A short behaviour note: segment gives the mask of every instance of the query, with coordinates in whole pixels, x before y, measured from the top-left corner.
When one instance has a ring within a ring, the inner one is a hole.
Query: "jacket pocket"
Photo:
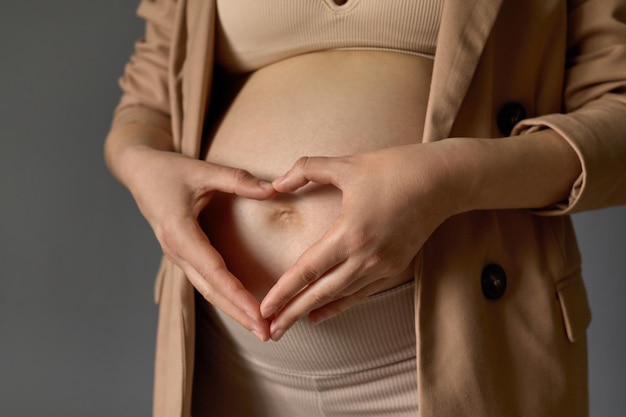
[[[557,298],[559,302],[568,339],[573,343],[583,337],[591,321],[591,312],[589,306],[586,289],[582,278],[581,271],[578,270],[567,277],[560,280],[556,284]]]

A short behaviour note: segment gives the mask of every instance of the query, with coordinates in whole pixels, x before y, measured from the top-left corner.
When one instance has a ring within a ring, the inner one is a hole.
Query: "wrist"
[[[141,183],[142,174],[143,170],[151,165],[151,155],[158,151],[143,144],[132,144],[125,147],[117,153],[115,160],[115,168],[112,170],[116,178],[132,193],[135,188],[137,183]]]
[[[445,161],[452,191],[458,198],[457,212],[486,209],[530,209],[550,206],[566,199],[574,182],[581,172],[580,162],[575,152],[565,140],[555,132],[547,129],[526,135],[495,139],[457,138],[443,140],[449,147]]]
[[[477,139],[451,138],[438,141],[419,145],[432,147],[434,151],[429,153],[430,165],[428,169],[432,170],[436,178],[434,183],[436,198],[440,205],[440,209],[447,218],[465,212],[473,210],[478,206],[479,192],[479,179],[476,174],[480,167],[481,143]]]
[[[137,124],[130,124],[116,128],[110,133],[105,142],[104,151],[105,161],[107,166],[113,175],[123,184],[128,187],[133,173],[140,164],[135,160],[138,152],[153,150],[158,151],[173,151],[171,136],[162,130],[149,126]]]
[[[409,179],[402,191],[413,205],[420,208],[421,215],[427,217],[420,219],[420,222],[439,224],[451,216],[470,210],[471,200],[468,190],[475,187],[471,184],[472,178],[465,174],[460,163],[463,159],[458,153],[467,146],[460,139],[446,139],[440,141],[416,144],[397,148],[398,159],[392,163],[397,167],[399,177]]]
[[[487,201],[486,189],[485,184],[489,182],[488,176],[490,171],[487,167],[490,157],[495,157],[491,148],[492,140],[475,138],[450,138],[440,141],[446,148],[446,156],[443,162],[446,174],[446,187],[450,196],[453,215],[483,208]]]

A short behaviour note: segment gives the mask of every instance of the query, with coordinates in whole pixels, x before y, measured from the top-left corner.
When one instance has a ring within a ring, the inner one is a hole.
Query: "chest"
[[[433,57],[435,50],[443,6],[443,0],[291,0],[217,0],[217,61],[231,71],[251,71],[289,57],[310,52],[334,49],[382,49]]]

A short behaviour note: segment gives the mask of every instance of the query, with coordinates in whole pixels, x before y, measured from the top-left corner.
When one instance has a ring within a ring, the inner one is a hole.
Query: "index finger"
[[[347,255],[338,245],[338,240],[332,227],[322,238],[306,250],[298,259],[291,268],[283,274],[265,296],[261,303],[260,310],[263,318],[269,318],[278,311],[297,294],[310,284],[347,259]]]
[[[282,192],[292,192],[305,185],[309,182],[314,182],[320,184],[329,184],[339,188],[340,177],[339,176],[341,161],[344,159],[340,157],[301,157],[296,162],[287,172],[273,181],[272,184],[277,191]]]
[[[260,338],[267,340],[269,330],[268,325],[260,313],[260,304],[252,294],[246,290],[242,283],[229,272],[222,257],[217,250],[213,247],[195,219],[189,219],[178,225],[176,235],[172,237],[175,260],[183,269],[191,283],[206,300],[234,319],[249,330],[255,332]]]
[[[261,340],[266,342],[269,338],[269,323],[260,316],[259,304],[256,299],[246,299],[249,293],[242,287],[229,296],[225,296],[222,292],[216,291],[214,286],[206,285],[208,280],[188,264],[183,262],[182,267],[187,277],[194,286],[208,302],[236,321],[245,328],[255,334]],[[214,281],[222,281],[226,282],[231,281],[239,282],[228,270],[224,268],[213,272],[212,277]],[[232,302],[236,300],[239,302]]]
[[[277,193],[271,183],[256,177],[244,169],[215,164],[208,162],[201,162],[204,170],[200,171],[194,179],[194,183],[197,184],[199,190],[204,193],[208,193],[214,191],[219,191],[231,194],[235,194],[247,198],[263,200],[271,198]]]

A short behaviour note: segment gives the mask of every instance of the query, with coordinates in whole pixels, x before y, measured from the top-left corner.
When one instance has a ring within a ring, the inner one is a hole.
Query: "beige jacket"
[[[511,210],[471,212],[451,218],[436,231],[420,252],[415,273],[419,415],[423,417],[502,416],[587,416],[586,329],[590,320],[579,255],[568,213],[626,203],[626,2],[622,0],[445,0],[423,141],[433,141],[452,136],[497,137],[545,128],[555,129],[565,137],[578,154],[584,170],[566,203],[540,211]],[[214,0],[142,0],[138,14],[147,21],[146,36],[138,45],[121,81],[124,92],[110,135],[152,134],[170,137],[178,151],[197,157],[212,75],[215,9]],[[164,260],[156,284],[156,299],[160,303],[155,382],[154,416],[160,417],[189,416],[193,364],[194,328],[193,289],[179,269]]]

